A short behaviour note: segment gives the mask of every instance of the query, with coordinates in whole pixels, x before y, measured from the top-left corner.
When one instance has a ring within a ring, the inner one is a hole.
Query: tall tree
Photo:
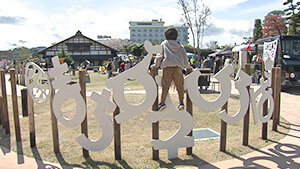
[[[284,10],[286,17],[285,19],[287,20],[289,26],[288,27],[288,34],[291,35],[299,35],[300,33],[300,12],[299,14],[300,6],[300,2],[298,2],[295,4],[294,5],[293,0],[285,0],[287,1],[282,4],[284,5],[288,5],[288,8]]]
[[[13,52],[16,57],[20,60],[25,60],[30,59],[31,56],[30,49],[29,49],[26,47],[23,46],[13,49]]]
[[[262,29],[263,31],[262,26],[262,24],[261,19],[256,19],[255,21],[253,33],[253,41],[257,41],[255,40],[262,38],[263,36]]]
[[[178,4],[179,4],[183,13],[183,19],[185,23],[189,28],[192,35],[194,48],[197,49],[197,55],[200,56],[200,48],[202,45],[203,38],[205,34],[205,31],[208,26],[209,17],[211,14],[210,8],[203,3],[202,0],[198,1],[199,0],[178,0]],[[200,57],[198,57],[196,63],[197,65],[198,61],[199,63]],[[196,52],[194,49],[194,53],[196,56]]]
[[[284,19],[279,15],[272,15],[268,17],[264,20],[263,29],[263,37],[267,37],[277,35],[285,35],[287,32],[287,28],[285,24]]]

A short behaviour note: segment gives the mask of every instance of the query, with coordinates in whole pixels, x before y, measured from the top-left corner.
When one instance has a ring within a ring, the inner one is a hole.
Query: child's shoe
[[[158,110],[156,111],[161,111],[165,109],[166,107],[165,103],[160,103],[158,107]]]

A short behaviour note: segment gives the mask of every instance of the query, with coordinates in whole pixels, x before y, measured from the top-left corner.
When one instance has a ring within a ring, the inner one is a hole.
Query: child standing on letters
[[[152,66],[163,69],[162,84],[162,88],[161,103],[159,104],[158,111],[160,111],[166,108],[165,102],[171,82],[174,80],[175,85],[178,93],[179,103],[178,107],[179,111],[184,109],[184,105],[183,101],[184,97],[184,83],[183,72],[182,72],[184,68],[192,68],[189,64],[185,49],[176,41],[178,36],[178,32],[175,28],[171,27],[171,28],[166,29],[164,33],[165,35],[165,40],[161,43],[162,49],[162,53],[158,53],[155,60],[155,64]]]

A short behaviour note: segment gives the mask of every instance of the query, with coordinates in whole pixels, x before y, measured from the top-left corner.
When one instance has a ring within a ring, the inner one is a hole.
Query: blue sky
[[[72,36],[79,30],[86,36],[96,40],[97,35],[107,35],[113,38],[129,38],[129,21],[150,21],[153,19],[161,19],[165,22],[165,26],[172,25],[182,25],[181,19],[182,15],[176,0],[104,0],[62,0],[58,1],[48,0],[0,0],[0,50],[7,50],[19,46],[33,47],[40,46],[49,46],[54,42],[58,42]],[[282,5],[285,0],[203,0],[204,4],[210,7],[212,12],[210,22],[210,26],[207,31],[203,44],[212,41],[217,41],[221,45],[227,44],[242,43],[244,36],[252,36],[252,32],[255,18],[263,19],[266,14],[273,10],[281,10],[286,7]]]

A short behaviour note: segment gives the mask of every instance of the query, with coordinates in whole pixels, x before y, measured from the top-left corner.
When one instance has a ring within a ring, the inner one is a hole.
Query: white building
[[[150,23],[150,21],[129,21],[130,27],[129,26],[130,32],[130,40],[135,43],[142,43],[146,40],[148,40],[152,42],[162,42],[164,39],[164,31],[169,27],[174,27],[177,29],[178,33],[178,41],[183,44],[187,44],[188,42],[188,27],[182,26],[164,26],[164,21],[163,23],[162,19],[158,20],[153,19]]]

